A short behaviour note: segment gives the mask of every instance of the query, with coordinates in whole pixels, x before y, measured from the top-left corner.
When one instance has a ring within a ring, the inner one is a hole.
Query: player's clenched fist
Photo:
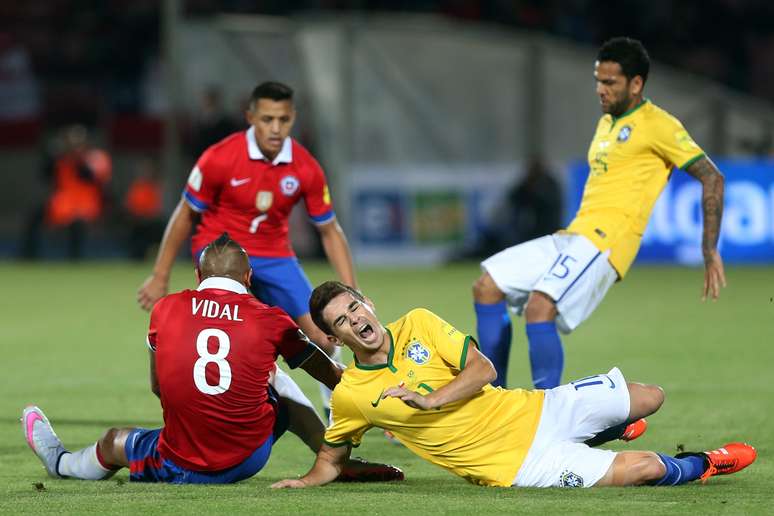
[[[154,275],[152,275],[146,279],[138,290],[137,295],[137,301],[141,308],[147,311],[149,311],[158,300],[166,295],[168,291],[168,283]]]

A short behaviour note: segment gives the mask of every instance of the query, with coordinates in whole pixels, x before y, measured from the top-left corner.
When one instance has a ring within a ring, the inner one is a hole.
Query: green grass
[[[114,513],[155,514],[182,513],[339,514],[544,513],[644,513],[648,514],[771,513],[774,504],[772,452],[774,433],[772,366],[774,362],[774,271],[770,268],[732,268],[727,271],[729,284],[718,303],[700,303],[701,270],[672,268],[636,268],[622,284],[616,285],[591,319],[565,340],[567,380],[604,371],[617,364],[629,379],[663,385],[668,399],[660,412],[650,418],[650,430],[632,448],[674,452],[679,444],[689,449],[713,448],[730,440],[744,439],[758,446],[759,462],[738,475],[712,478],[707,485],[692,484],[676,488],[643,488],[575,490],[523,490],[474,487],[386,442],[377,432],[370,433],[357,453],[369,458],[395,463],[405,469],[408,480],[399,484],[344,484],[308,490],[272,492],[267,488],[272,481],[306,472],[314,458],[296,437],[288,434],[276,445],[268,466],[257,477],[233,486],[177,486],[132,484],[124,471],[105,483],[49,479],[22,438],[18,418],[25,403],[37,403],[45,410],[67,447],[77,448],[94,442],[108,426],[161,425],[160,406],[148,387],[145,335],[148,315],[136,308],[134,294],[150,265],[88,263],[80,265],[0,265],[3,374],[0,402],[0,513]],[[476,263],[431,270],[362,270],[359,281],[386,323],[416,306],[428,307],[467,333],[476,331],[469,289],[479,270]],[[516,319],[510,373],[510,385],[530,385],[522,320]],[[191,268],[180,265],[173,276],[173,289],[193,284]],[[326,278],[330,269],[313,263],[306,268],[314,284]],[[319,399],[314,383],[302,374],[293,374],[315,402]]]

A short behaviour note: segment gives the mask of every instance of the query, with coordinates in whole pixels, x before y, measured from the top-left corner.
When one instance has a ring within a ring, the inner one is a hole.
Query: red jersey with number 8
[[[281,309],[264,305],[247,292],[243,285],[227,278],[208,278],[201,283],[198,290],[187,290],[164,297],[152,309],[147,345],[154,351],[164,422],[158,445],[160,455],[178,465],[194,471],[218,471],[240,464],[272,434],[276,416],[275,409],[268,399],[268,381],[278,355],[282,355],[291,368],[296,367],[306,359],[314,349],[303,337],[293,320]]]
[[[259,150],[252,129],[234,134],[205,150],[190,175],[183,196],[190,207],[203,215],[192,238],[192,255],[225,232],[241,245],[250,256],[267,257],[289,257],[294,255],[288,235],[288,219],[294,205],[303,199],[310,219],[316,224],[325,224],[335,217],[325,176],[319,164],[305,148],[288,136],[282,149],[273,161],[268,161]]]

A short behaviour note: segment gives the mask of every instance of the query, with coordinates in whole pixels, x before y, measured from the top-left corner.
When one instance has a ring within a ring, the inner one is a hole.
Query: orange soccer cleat
[[[727,444],[720,448],[714,450],[701,453],[681,453],[675,456],[679,458],[691,455],[695,456],[697,455],[705,457],[707,468],[700,478],[702,482],[706,482],[706,480],[712,476],[729,474],[737,472],[745,468],[754,462],[757,457],[757,453],[754,447],[746,443],[736,442]]]
[[[646,419],[641,418],[626,426],[623,433],[619,439],[628,442],[632,441],[644,434],[647,429],[648,425]]]

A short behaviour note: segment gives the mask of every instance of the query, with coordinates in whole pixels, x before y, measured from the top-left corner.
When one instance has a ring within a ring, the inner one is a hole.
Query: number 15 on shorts
[[[548,274],[559,279],[565,279],[571,272],[571,268],[579,261],[570,255],[561,254],[548,272]]]

